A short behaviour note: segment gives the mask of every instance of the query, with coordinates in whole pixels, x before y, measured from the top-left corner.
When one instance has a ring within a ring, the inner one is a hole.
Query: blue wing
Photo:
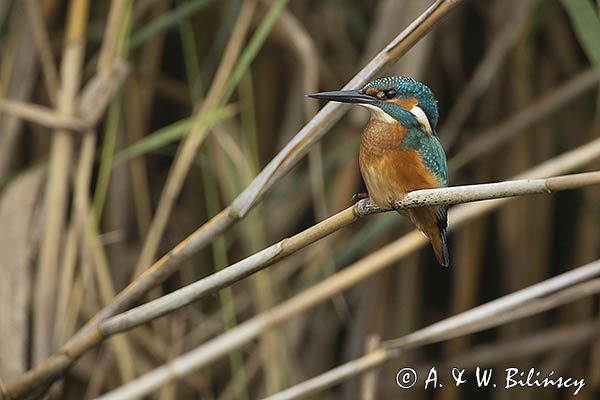
[[[410,128],[407,132],[405,137],[401,145],[404,147],[409,147],[415,150],[420,154],[422,163],[432,174],[438,181],[441,186],[448,186],[448,180],[447,163],[445,153],[436,135],[429,135],[417,128]],[[438,228],[441,242],[441,252],[439,256],[440,263],[446,267],[449,263],[449,259],[446,236],[447,224],[447,212],[448,206],[442,205],[436,208],[435,214],[436,224]]]
[[[436,135],[429,135],[416,128],[412,128],[407,131],[405,138],[402,143],[402,147],[409,147],[415,149],[420,155],[424,165],[437,179],[441,186],[448,186],[448,177],[446,156],[441,144]]]

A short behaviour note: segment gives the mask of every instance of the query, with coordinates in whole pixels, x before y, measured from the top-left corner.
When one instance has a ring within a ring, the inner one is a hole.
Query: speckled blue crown
[[[413,97],[417,98],[419,107],[425,112],[433,129],[437,126],[439,114],[436,100],[431,89],[422,83],[412,78],[403,76],[391,76],[374,80],[364,86],[362,90],[366,90],[370,88],[376,88],[380,90],[388,90],[393,88],[397,91],[399,98],[409,98]]]

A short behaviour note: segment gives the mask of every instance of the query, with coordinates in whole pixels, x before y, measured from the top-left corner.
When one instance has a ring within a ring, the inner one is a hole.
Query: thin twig
[[[115,63],[107,70],[91,79],[87,86],[83,89],[78,103],[79,109],[72,112],[79,116],[66,115],[41,105],[5,99],[0,99],[0,111],[18,118],[21,118],[48,128],[66,130],[67,132],[80,133],[89,129],[96,124],[106,108],[111,97],[124,80],[129,69],[127,63],[121,60]]]
[[[67,130],[71,132],[79,132],[88,128],[89,126],[83,119],[69,115],[65,115],[46,107],[30,103],[4,99],[0,99],[0,112],[35,123],[48,128]]]

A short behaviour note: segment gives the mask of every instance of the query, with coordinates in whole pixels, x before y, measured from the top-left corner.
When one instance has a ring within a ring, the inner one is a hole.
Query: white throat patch
[[[433,131],[430,124],[428,119],[424,111],[416,104],[409,112],[414,115],[417,120],[422,126],[426,133],[433,136]],[[380,108],[370,104],[358,104],[369,109],[371,114],[371,118],[374,119],[390,123],[397,122],[396,120],[381,109]]]
[[[409,111],[413,114],[417,120],[423,127],[426,133],[430,134],[428,135],[433,135],[433,131],[430,124],[428,119],[424,111],[417,105],[416,105]]]
[[[374,119],[390,123],[396,122],[396,120],[381,109],[378,107],[374,106],[370,104],[358,104],[369,109],[371,114],[371,118]]]

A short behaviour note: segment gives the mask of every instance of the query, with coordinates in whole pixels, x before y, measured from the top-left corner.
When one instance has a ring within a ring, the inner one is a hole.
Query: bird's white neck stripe
[[[430,124],[428,119],[424,111],[416,104],[409,112],[414,115],[417,120],[422,126],[426,133],[433,136],[433,131]],[[377,120],[386,122],[391,123],[397,122],[396,120],[380,108],[376,106],[369,104],[359,104],[369,109],[371,113],[371,118]]]
[[[425,113],[418,105],[415,105],[410,111],[415,117],[429,135],[433,135],[433,131],[430,124],[426,114]]]

